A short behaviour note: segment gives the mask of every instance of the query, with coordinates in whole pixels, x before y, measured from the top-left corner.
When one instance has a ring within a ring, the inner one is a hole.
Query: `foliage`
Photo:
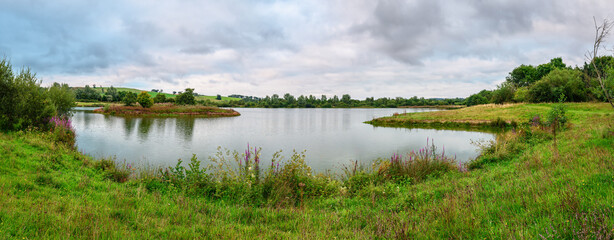
[[[51,101],[55,107],[56,111],[59,116],[70,116],[71,112],[70,112],[72,108],[76,106],[74,93],[66,83],[62,84],[56,83],[54,82],[52,86],[48,90],[48,94]]]
[[[14,74],[10,63],[5,58],[0,61],[0,130],[16,130],[25,129],[30,127],[45,128],[48,126],[48,120],[56,114],[56,110],[50,99],[46,90],[40,86],[40,82],[29,69],[23,69],[16,75]]]
[[[92,88],[88,85],[87,85],[83,88],[77,88],[75,91],[75,95],[76,99],[81,100],[94,100],[96,101],[101,99],[101,95],[96,90]]]
[[[137,100],[137,102],[144,108],[149,108],[154,105],[154,101],[147,92],[143,91],[138,95]]]
[[[104,94],[104,98],[103,96],[104,101],[113,102],[121,101],[121,100],[123,96],[120,96],[119,91],[118,93],[117,89],[112,86],[110,86],[106,91]]]
[[[508,82],[505,82],[500,85],[499,86],[497,90],[493,91],[492,102],[498,104],[502,104],[508,102],[512,102],[513,98],[514,98],[515,88],[512,84]]]
[[[514,69],[510,72],[508,77],[506,77],[506,81],[512,84],[517,87],[526,87],[530,85],[531,85],[538,80],[537,77],[537,72],[536,68],[530,65],[524,65],[524,64]]]
[[[529,88],[527,87],[519,87],[521,88],[517,88],[515,92],[514,91],[513,101],[516,102],[526,102],[528,101],[529,93]]]
[[[136,93],[131,92],[127,92],[123,98],[122,100],[126,106],[131,106],[135,103],[137,102],[137,98],[138,98]]]
[[[175,99],[175,103],[179,105],[195,105],[194,90],[193,88],[186,88],[184,92],[178,95]]]
[[[55,139],[55,141],[66,145],[72,148],[75,144],[75,130],[72,125],[70,118],[66,117],[59,117],[55,116],[50,119],[51,126],[51,131]]]
[[[167,99],[165,94],[158,93],[153,99],[154,103],[163,103],[167,102]]]
[[[303,95],[296,97],[286,92],[283,98],[276,94],[263,98],[240,96],[242,95],[230,95],[237,97],[243,97],[241,100],[233,101],[209,102],[209,104],[221,107],[252,107],[275,108],[332,108],[363,107],[386,108],[392,108],[410,106],[430,106],[459,105],[463,104],[464,99],[460,98],[452,98],[446,99],[434,98],[426,99],[415,96],[410,98],[404,98],[400,97],[394,98],[380,98],[376,99],[369,97],[364,100],[351,99],[350,94],[345,94],[340,98],[336,95],[330,98],[325,95],[318,97],[311,95],[307,96]]]
[[[586,93],[584,88],[578,71],[569,69],[556,69],[537,82],[529,89],[530,99],[531,102],[556,102],[561,94],[567,95],[570,101],[586,101]]]
[[[484,90],[479,93],[471,95],[470,97],[466,99],[465,104],[468,106],[472,106],[477,105],[486,104],[490,102],[490,100],[489,100],[492,95],[492,92],[487,90]]]

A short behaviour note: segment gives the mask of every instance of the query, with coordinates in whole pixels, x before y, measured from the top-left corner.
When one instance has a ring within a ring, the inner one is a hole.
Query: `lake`
[[[97,158],[115,156],[116,160],[136,165],[163,166],[174,166],[179,158],[187,163],[193,154],[208,164],[208,157],[216,154],[218,147],[242,153],[249,146],[262,148],[262,164],[268,164],[274,152],[283,150],[282,155],[289,159],[293,150],[300,151],[305,150],[307,164],[318,173],[328,170],[338,172],[343,164],[347,164],[354,160],[367,164],[378,158],[388,158],[394,153],[406,153],[426,146],[427,140],[432,141],[439,150],[445,149],[446,155],[456,156],[458,161],[465,162],[478,156],[477,146],[471,145],[471,141],[494,140],[494,134],[468,131],[374,127],[363,122],[379,117],[406,112],[434,111],[430,109],[270,109],[248,108],[234,108],[242,115],[238,117],[216,118],[128,118],[104,115],[90,112],[96,108],[76,108],[72,120],[77,135],[76,142],[78,149],[84,153]]]

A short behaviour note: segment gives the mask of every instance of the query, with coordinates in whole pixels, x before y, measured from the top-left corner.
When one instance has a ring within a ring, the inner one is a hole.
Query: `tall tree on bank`
[[[593,47],[593,51],[588,51],[585,57],[590,60],[591,64],[596,71],[597,79],[601,87],[603,92],[606,99],[611,105],[614,109],[614,104],[610,95],[606,88],[604,83],[606,76],[602,76],[601,72],[597,70],[597,65],[596,67],[595,61],[598,56],[598,51],[602,44],[605,40],[609,34],[613,26],[613,23],[607,19],[604,19],[600,25],[597,25],[596,19],[593,17],[595,29],[595,38]]]

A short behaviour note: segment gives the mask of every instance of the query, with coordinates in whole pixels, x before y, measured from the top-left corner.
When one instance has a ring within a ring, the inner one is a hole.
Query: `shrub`
[[[52,86],[48,90],[48,94],[52,103],[53,103],[56,109],[59,116],[70,116],[72,107],[76,106],[75,99],[75,95],[68,85],[69,84],[61,84],[54,82]]]
[[[175,100],[175,103],[181,105],[194,105],[195,103],[194,92],[193,94],[194,89],[190,88],[186,88],[184,92],[177,96]]]
[[[154,102],[153,100],[147,92],[143,91],[138,95],[137,100],[137,102],[144,108],[148,108],[152,106],[153,106]]]
[[[52,116],[56,115],[56,110],[50,99],[46,90],[40,86],[40,82],[32,72],[28,69],[22,69],[18,74],[14,74],[10,63],[5,59],[0,59],[0,130],[22,130],[31,127],[47,129],[48,121]]]
[[[69,118],[65,117],[64,118],[60,117],[54,116],[49,121],[52,127],[51,132],[52,132],[56,142],[59,142],[71,147],[73,147],[75,143],[75,131]]]
[[[126,92],[125,95],[122,100],[126,106],[132,106],[133,104],[137,102],[137,94],[132,92]]]
[[[158,93],[153,99],[154,103],[163,103],[167,101],[166,96],[166,95],[162,93]]]

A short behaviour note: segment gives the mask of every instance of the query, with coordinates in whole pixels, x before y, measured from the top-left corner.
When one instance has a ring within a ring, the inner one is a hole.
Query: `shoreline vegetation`
[[[259,148],[249,148],[243,153],[220,152],[211,158],[215,164],[203,167],[196,156],[186,162],[170,168],[137,168],[113,159],[94,159],[78,152],[70,145],[57,140],[52,131],[20,131],[0,134],[2,157],[0,163],[0,238],[244,238],[248,236],[260,238],[299,238],[322,239],[343,238],[366,239],[380,238],[421,239],[464,238],[473,239],[524,238],[575,239],[610,239],[614,236],[614,114],[607,103],[564,103],[568,121],[557,135],[555,145],[552,133],[543,120],[554,104],[481,105],[456,110],[405,114],[376,120],[391,124],[395,122],[443,120],[447,122],[483,124],[499,119],[510,124],[513,120],[519,124],[511,130],[499,133],[495,142],[478,143],[482,150],[481,156],[466,165],[455,163],[432,145],[404,154],[391,153],[391,157],[380,159],[374,166],[346,165],[341,175],[314,174],[304,160],[304,153],[295,153],[285,158],[277,154],[271,166],[260,166]]]
[[[106,105],[101,108],[94,110],[95,113],[99,113],[117,116],[132,117],[138,116],[139,117],[214,117],[227,117],[240,116],[240,113],[232,109],[225,109],[221,108],[192,105],[176,105],[168,103],[161,104],[155,104],[151,107],[145,108],[138,106]]]
[[[391,127],[422,128],[447,129],[482,129],[486,130],[491,129],[508,129],[517,128],[520,124],[528,122],[533,117],[538,115],[545,116],[550,109],[552,104],[545,103],[539,104],[514,103],[512,104],[488,104],[480,105],[449,111],[426,112],[416,113],[396,113],[392,116],[378,118],[365,122],[374,126]],[[563,104],[573,112],[580,111],[585,111],[582,109],[603,109],[603,103],[565,103]],[[607,108],[602,110],[607,111]]]

